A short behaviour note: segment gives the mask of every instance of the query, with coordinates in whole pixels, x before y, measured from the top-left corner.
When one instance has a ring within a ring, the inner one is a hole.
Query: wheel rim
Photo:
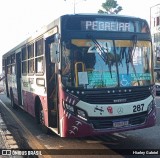
[[[39,117],[40,121],[40,124],[43,125],[44,125],[44,114],[42,109],[40,109]]]

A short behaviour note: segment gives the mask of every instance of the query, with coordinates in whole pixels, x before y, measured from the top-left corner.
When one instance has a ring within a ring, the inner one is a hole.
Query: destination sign
[[[132,23],[126,22],[110,21],[85,21],[81,22],[84,24],[82,26],[84,30],[102,31],[116,31],[129,32],[133,32],[133,28],[134,28]]]
[[[130,33],[128,32],[146,33],[150,33],[150,30],[146,21],[138,18],[125,17],[115,16],[110,16],[90,15],[73,15],[75,16],[70,16],[65,20],[61,21],[64,23],[62,25],[64,29],[65,32],[65,30],[80,31],[98,31],[119,32],[123,32]]]

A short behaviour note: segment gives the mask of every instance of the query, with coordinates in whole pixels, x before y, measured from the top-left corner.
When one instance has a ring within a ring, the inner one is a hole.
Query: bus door
[[[53,50],[54,40],[53,36],[48,38],[47,38],[45,42],[46,61],[46,70],[47,86],[47,91],[48,107],[48,112],[49,126],[55,128],[59,127],[58,126],[58,110],[57,106],[58,98],[58,90],[57,75],[55,71],[56,62],[51,62],[51,58],[50,55]]]
[[[8,84],[8,80],[7,76],[8,72],[7,63],[7,59],[5,59],[4,63],[5,61],[4,65],[5,63],[4,73],[5,71],[5,90],[7,97],[9,97],[9,93]]]
[[[21,52],[18,52],[16,55],[16,73],[17,87],[18,100],[18,104],[21,105],[22,105],[22,97],[21,82]]]

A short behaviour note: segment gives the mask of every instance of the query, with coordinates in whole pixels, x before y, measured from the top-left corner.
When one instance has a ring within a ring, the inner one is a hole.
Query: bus
[[[2,60],[3,70],[5,77],[5,93],[10,98],[12,107],[16,109],[18,107],[22,109],[34,117],[36,121],[44,132],[51,130],[61,137],[81,137],[99,135],[117,132],[140,129],[154,126],[156,122],[156,105],[154,97],[155,91],[154,77],[153,58],[152,41],[149,27],[147,21],[143,19],[135,17],[118,15],[94,14],[68,14],[61,16],[25,40],[3,55]]]

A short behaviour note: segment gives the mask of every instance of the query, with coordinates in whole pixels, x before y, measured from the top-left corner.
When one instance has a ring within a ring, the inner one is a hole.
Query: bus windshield
[[[96,39],[90,38],[92,39],[73,39],[70,41],[63,42],[62,49],[62,82],[64,86],[80,87],[88,89],[97,88],[125,87],[136,86],[144,86],[151,85],[153,81],[151,67],[151,63],[149,62],[151,59],[151,41],[125,40],[112,40]]]

